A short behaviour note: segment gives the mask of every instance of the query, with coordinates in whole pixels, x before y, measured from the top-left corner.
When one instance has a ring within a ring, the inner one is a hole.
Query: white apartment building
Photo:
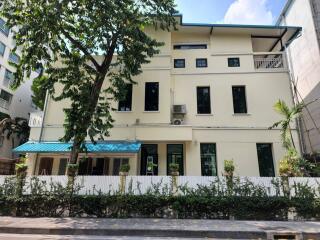
[[[320,0],[288,0],[283,11],[282,12],[277,23],[279,25],[297,25],[303,28],[301,36],[292,43],[288,49],[289,64],[293,79],[296,83],[298,91],[297,92],[297,96],[299,101],[303,100],[305,103],[309,103],[315,99],[320,97]],[[308,110],[304,110],[303,117],[300,122],[301,127],[303,134],[303,145],[305,153],[320,152],[320,101],[318,101],[308,106]]]
[[[269,130],[270,126],[281,118],[272,107],[279,98],[291,105],[293,100],[287,63],[284,53],[284,47],[294,40],[301,31],[301,27],[277,26],[195,24],[182,23],[182,16],[176,16],[179,22],[178,31],[168,32],[146,28],[147,33],[165,44],[158,55],[154,56],[149,64],[143,66],[143,73],[136,77],[137,85],[129,85],[126,100],[113,104],[117,111],[113,112],[115,123],[109,138],[94,145],[87,138],[88,160],[84,161],[79,158],[80,167],[79,175],[118,175],[121,164],[129,163],[131,167],[129,175],[167,175],[169,163],[179,163],[180,175],[209,176],[221,175],[223,171],[223,163],[225,159],[233,159],[236,167],[236,174],[243,176],[273,176],[278,174],[278,161],[285,155],[285,150],[282,146],[279,129]],[[16,148],[16,152],[28,153],[29,174],[65,174],[71,143],[62,143],[57,140],[63,136],[64,108],[69,106],[69,101],[56,102],[49,98],[43,115],[32,115],[30,121],[32,125],[30,142]],[[292,125],[296,146],[299,146],[297,129]],[[149,162],[157,165],[151,172],[146,168]]]
[[[13,80],[13,74],[15,71],[15,67],[9,64],[9,62],[18,62],[20,58],[19,55],[19,49],[16,54],[11,51],[15,45],[10,29],[5,25],[5,20],[0,17],[0,119],[10,116],[12,118],[18,117],[25,118],[27,121],[29,118],[30,112],[37,111],[36,107],[32,103],[31,97],[32,93],[31,89],[32,81],[28,80],[23,84],[15,91],[13,91],[9,88]],[[12,140],[7,140],[5,136],[0,133],[0,162],[6,162],[12,160],[13,155],[11,150],[19,144],[18,138],[15,142],[15,146],[12,146]],[[36,76],[37,73],[33,73],[33,77]]]

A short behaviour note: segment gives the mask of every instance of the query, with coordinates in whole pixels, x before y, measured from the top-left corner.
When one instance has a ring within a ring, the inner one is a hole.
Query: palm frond
[[[284,101],[279,99],[274,105],[274,107],[273,105],[275,111],[282,115],[287,116],[291,115],[290,114],[290,109]]]

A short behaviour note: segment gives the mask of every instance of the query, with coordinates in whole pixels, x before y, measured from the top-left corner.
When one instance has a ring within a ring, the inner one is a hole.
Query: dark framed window
[[[184,175],[184,159],[183,148],[183,144],[167,144],[167,175],[171,174],[170,173],[170,171],[169,167],[171,163],[179,164],[179,175]]]
[[[54,159],[49,157],[44,157],[40,159],[40,162],[38,171],[38,175],[50,175],[52,174],[52,170],[53,162]]]
[[[125,164],[129,164],[129,159],[127,158],[114,158],[113,161],[113,169],[112,173],[114,173],[111,175],[119,175],[120,169],[121,166]]]
[[[3,56],[5,52],[6,46],[4,43],[0,42],[0,55]]]
[[[157,82],[146,82],[145,85],[145,111],[158,111],[159,109],[159,83]]]
[[[58,175],[65,175],[66,171],[66,167],[68,162],[68,159],[66,158],[60,158],[58,173]]]
[[[7,36],[9,35],[10,30],[7,26],[5,21],[1,18],[0,19],[0,31]]]
[[[207,44],[177,44],[173,46],[173,49],[177,50],[181,50],[196,49],[207,49]]]
[[[217,170],[216,151],[216,144],[214,143],[200,143],[200,147],[201,163],[201,172],[202,176],[217,176]]]
[[[199,68],[203,68],[207,67],[207,59],[205,58],[197,58],[196,61],[196,67]]]
[[[19,56],[15,53],[14,52],[10,52],[9,59],[11,62],[18,64],[20,61],[20,56]]]
[[[174,68],[185,68],[185,59],[174,59]]]
[[[158,175],[158,145],[156,144],[142,144],[141,147],[141,161],[140,174],[143,175]],[[150,166],[150,162],[151,163],[155,164],[153,168],[149,169],[148,170],[148,166]]]
[[[256,144],[257,150],[258,160],[259,168],[259,172],[261,177],[273,177],[275,176],[274,163],[272,149],[272,144],[270,143],[258,143]]]
[[[211,108],[210,91],[210,87],[197,87],[197,113],[200,114],[211,114]]]
[[[228,67],[240,67],[240,59],[238,58],[228,58]]]
[[[6,68],[5,73],[3,85],[7,87],[9,87],[13,84],[14,80],[14,74],[10,71],[7,69]]]
[[[247,109],[246,96],[245,86],[233,86],[232,89],[233,99],[233,103],[234,113],[247,113]]]
[[[127,84],[126,87],[125,91],[125,95],[122,101],[121,99],[118,104],[118,111],[131,111],[132,109],[132,84]]]
[[[9,103],[11,102],[13,95],[6,91],[2,89],[0,93],[0,98],[5,101]]]

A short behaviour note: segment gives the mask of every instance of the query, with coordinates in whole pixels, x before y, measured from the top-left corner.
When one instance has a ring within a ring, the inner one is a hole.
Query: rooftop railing
[[[277,69],[281,70],[286,69],[286,64],[285,59],[283,53],[257,53],[253,55],[254,61],[254,66],[256,70],[275,70]]]

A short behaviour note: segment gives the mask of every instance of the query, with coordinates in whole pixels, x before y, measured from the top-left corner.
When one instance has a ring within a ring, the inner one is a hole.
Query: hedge
[[[283,187],[279,181],[273,183],[278,187],[274,196],[269,196],[265,187],[255,185],[249,181],[242,183],[235,178],[231,188],[227,186],[225,181],[219,180],[208,186],[199,186],[195,189],[180,185],[178,192],[172,192],[166,188],[160,189],[160,186],[156,185],[144,194],[134,194],[131,188],[126,193],[116,192],[110,192],[106,194],[95,191],[97,194],[79,195],[81,187],[76,185],[63,186],[57,183],[51,183],[49,189],[45,182],[33,177],[27,184],[18,178],[7,178],[0,187],[0,216],[36,217],[82,217],[127,218],[133,217],[160,218],[219,219],[260,220],[288,220],[289,213],[294,213],[298,219],[311,220],[320,220],[320,207],[319,188],[313,188],[305,184],[294,184],[291,192],[295,194],[288,195],[281,191]],[[21,190],[21,183],[25,184]]]
[[[210,219],[228,219],[232,218],[242,220],[287,220],[289,209],[295,208],[299,218],[308,219],[320,220],[320,203],[319,199],[290,199],[283,197],[248,197],[226,196],[222,197],[188,196],[169,196],[147,195],[77,195],[73,196],[49,195],[40,195],[36,196],[26,195],[18,198],[10,196],[1,196],[0,201],[0,216],[7,216],[32,217],[77,217],[122,218],[134,217],[179,218]]]

